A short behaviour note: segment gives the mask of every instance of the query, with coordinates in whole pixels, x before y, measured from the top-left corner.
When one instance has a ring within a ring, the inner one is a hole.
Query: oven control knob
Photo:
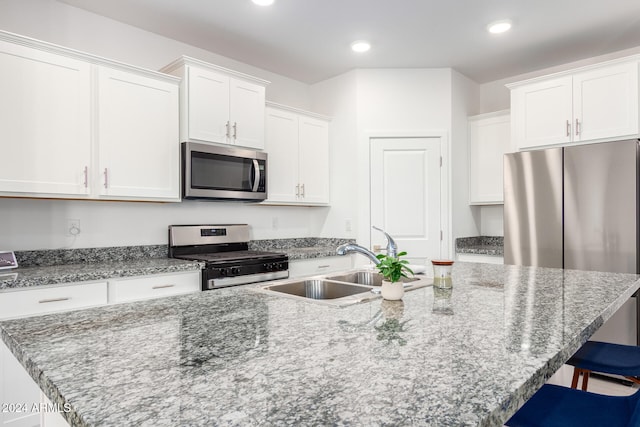
[[[268,263],[270,264],[265,264],[264,266],[267,271],[272,271],[273,269],[273,264],[272,264]]]
[[[220,268],[219,271],[220,275],[225,276],[227,275],[227,269],[225,268]]]
[[[236,275],[240,273],[240,268],[236,267],[232,267],[231,270],[231,274],[232,274]]]

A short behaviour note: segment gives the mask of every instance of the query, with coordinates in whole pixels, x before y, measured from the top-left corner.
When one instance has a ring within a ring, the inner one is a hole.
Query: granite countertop
[[[336,251],[337,247],[345,243],[355,243],[354,239],[334,238],[293,238],[289,239],[258,240],[249,242],[249,248],[254,250],[273,251],[286,253],[291,261],[324,257],[337,256]]]
[[[168,249],[166,245],[137,246],[23,251],[15,252],[20,268],[0,272],[0,292],[38,286],[72,283],[77,283],[121,277],[137,276],[195,270],[199,269],[204,265],[197,262],[167,258]],[[249,242],[249,248],[255,250],[272,251],[286,253],[291,260],[316,258],[336,255],[335,250],[340,245],[354,240],[335,238],[293,238],[285,239],[256,240]]]
[[[124,425],[141,424],[159,426],[194,425],[363,425],[467,425],[500,426],[527,399],[640,287],[639,276],[633,275],[456,262],[453,268],[453,292],[442,292],[430,286],[407,292],[401,302],[374,300],[341,308],[258,292],[254,285],[0,322],[1,338],[53,402],[71,409],[62,415],[73,425]]]
[[[476,236],[472,237],[457,238],[455,242],[456,253],[473,254],[499,256],[503,256],[504,252],[504,238],[501,236]]]

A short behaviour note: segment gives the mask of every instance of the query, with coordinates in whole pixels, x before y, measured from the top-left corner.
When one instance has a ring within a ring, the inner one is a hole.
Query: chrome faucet
[[[376,265],[380,264],[380,260],[378,260],[375,254],[367,249],[361,246],[354,243],[348,243],[342,245],[337,248],[336,253],[339,255],[345,255],[351,252],[356,252],[361,254],[367,257]]]
[[[394,257],[392,258],[397,258],[398,250],[397,246],[395,242],[391,236],[383,230],[375,226],[372,226],[372,228],[383,233],[385,236],[387,240],[387,246],[386,248],[387,256]]]
[[[380,261],[374,253],[367,249],[361,246],[354,243],[349,243],[341,245],[337,248],[336,253],[339,255],[345,255],[351,252],[356,252],[361,254],[367,257],[376,265],[380,264]],[[375,226],[372,227],[372,228],[383,233],[387,240],[387,244],[386,251],[388,256],[393,257],[397,257],[398,251],[397,246],[395,242],[392,237],[383,230]]]

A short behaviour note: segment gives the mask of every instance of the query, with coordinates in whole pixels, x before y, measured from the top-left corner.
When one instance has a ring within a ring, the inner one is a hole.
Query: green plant
[[[380,262],[376,267],[385,280],[392,282],[398,282],[403,277],[408,277],[406,273],[413,275],[413,271],[406,265],[410,262],[406,260],[400,260],[400,257],[406,255],[406,252],[400,252],[397,257],[393,257],[383,254],[376,255]]]

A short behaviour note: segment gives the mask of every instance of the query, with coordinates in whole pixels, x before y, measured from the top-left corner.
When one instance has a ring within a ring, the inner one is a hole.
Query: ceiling
[[[271,7],[260,7],[247,0],[58,0],[65,3],[267,70],[307,83],[315,83],[356,68],[427,68],[452,67],[479,84],[633,47],[640,46],[640,1],[634,0],[328,0],[276,0]],[[492,36],[485,29],[489,22],[509,18],[514,24],[511,32]],[[369,52],[359,55],[350,51],[350,42],[366,38],[373,46]]]

